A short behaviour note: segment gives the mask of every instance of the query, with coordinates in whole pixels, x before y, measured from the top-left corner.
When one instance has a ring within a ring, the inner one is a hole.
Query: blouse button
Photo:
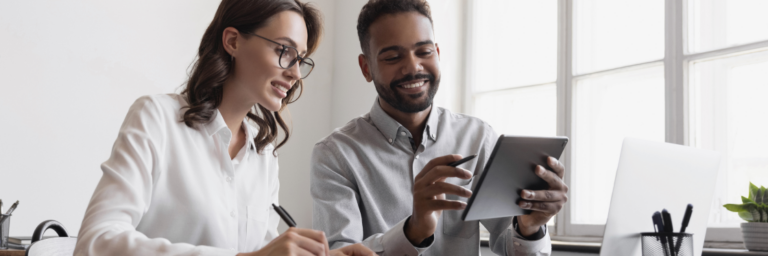
[[[227,176],[226,179],[227,182],[232,182],[232,178],[229,176]]]
[[[232,218],[233,216],[233,218],[237,216],[236,215],[234,211],[233,210],[230,214]]]

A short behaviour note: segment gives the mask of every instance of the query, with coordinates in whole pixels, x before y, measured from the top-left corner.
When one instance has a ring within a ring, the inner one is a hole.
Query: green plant
[[[765,187],[762,186],[759,188],[750,182],[749,191],[749,197],[742,197],[742,204],[725,204],[724,206],[727,210],[738,213],[741,218],[749,222],[759,222],[768,223],[768,192]]]

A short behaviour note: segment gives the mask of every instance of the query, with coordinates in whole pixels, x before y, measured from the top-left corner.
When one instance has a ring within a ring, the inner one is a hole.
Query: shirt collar
[[[373,123],[390,144],[394,143],[400,130],[407,131],[407,129],[385,112],[381,107],[379,103],[379,98],[377,97],[370,112],[371,119]],[[424,133],[426,137],[430,138],[432,141],[436,141],[438,124],[437,109],[433,104],[428,117]]]
[[[209,137],[220,132],[225,129],[229,129],[218,109],[215,109],[215,116],[212,121],[204,125],[204,129]],[[247,116],[245,117],[242,124],[243,125],[246,137],[246,149],[250,150],[255,149],[254,138],[257,130],[249,124]]]
[[[220,112],[217,108],[214,113],[214,117],[212,121],[205,124],[204,127],[205,131],[206,131],[208,136],[212,136],[222,130],[228,128],[220,113]]]

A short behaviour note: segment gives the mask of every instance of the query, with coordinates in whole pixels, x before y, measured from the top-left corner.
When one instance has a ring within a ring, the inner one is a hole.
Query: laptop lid
[[[685,233],[693,233],[694,247],[694,255],[701,255],[718,171],[720,167],[720,153],[680,145],[630,138],[626,138],[623,144],[611,199],[608,217],[605,228],[600,255],[619,255],[640,256],[642,250],[640,236],[640,232],[654,232],[652,214],[665,208],[670,212],[675,232],[679,232],[686,207],[689,203],[694,206],[692,216]]]

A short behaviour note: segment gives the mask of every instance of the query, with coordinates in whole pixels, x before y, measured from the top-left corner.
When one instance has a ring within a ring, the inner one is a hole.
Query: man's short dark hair
[[[430,7],[426,0],[369,0],[367,4],[362,9],[358,19],[357,30],[360,44],[364,54],[368,53],[370,36],[369,29],[372,23],[382,16],[389,14],[395,14],[415,11],[427,17],[432,24],[432,22]]]

